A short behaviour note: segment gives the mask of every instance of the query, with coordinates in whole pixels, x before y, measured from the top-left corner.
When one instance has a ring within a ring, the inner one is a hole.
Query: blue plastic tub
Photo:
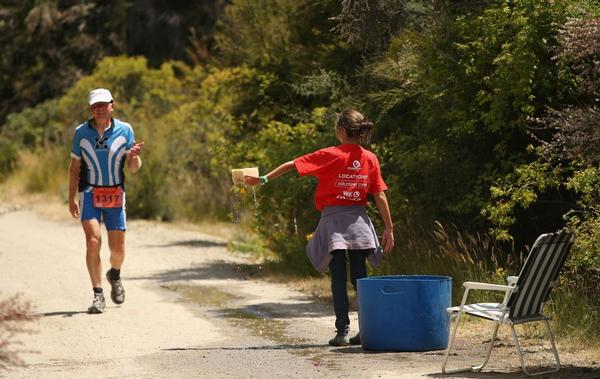
[[[402,276],[384,276],[363,278],[357,281],[359,323],[362,346],[364,350],[402,351],[422,351],[446,349],[448,341],[449,317],[445,309],[451,306],[452,281],[448,276],[404,275]]]

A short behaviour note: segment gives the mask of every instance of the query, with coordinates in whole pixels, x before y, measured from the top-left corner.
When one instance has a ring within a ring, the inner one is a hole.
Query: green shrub
[[[17,145],[13,142],[4,137],[0,136],[0,181],[5,180],[13,171],[16,167],[18,160],[18,149]]]
[[[18,174],[22,179],[25,191],[32,193],[43,193],[61,197],[64,193],[67,187],[68,161],[67,156],[63,148],[49,148],[45,149],[37,149],[36,153],[26,151],[20,154]]]

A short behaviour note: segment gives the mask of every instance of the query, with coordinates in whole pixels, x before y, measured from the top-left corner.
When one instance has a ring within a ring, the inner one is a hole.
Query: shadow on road
[[[207,265],[171,270],[160,272],[154,275],[133,277],[128,277],[127,280],[155,280],[164,283],[168,282],[194,280],[219,279],[224,279],[235,278],[244,280],[256,277],[261,269],[261,265],[257,264],[241,264],[222,261],[217,261]]]
[[[228,246],[226,241],[207,240],[195,239],[190,240],[183,240],[169,243],[165,244],[155,245],[146,245],[143,247],[152,248],[161,248],[176,247],[185,246],[195,248],[221,247]]]
[[[323,348],[328,346],[321,344],[279,344],[275,345],[254,346],[244,347],[227,347],[205,348],[172,348],[160,349],[166,351],[190,351],[188,350],[197,351],[232,351],[255,350],[299,350],[306,349]]]
[[[358,354],[356,353],[365,354],[393,354],[398,352],[390,351],[385,351],[365,350],[359,346],[352,346],[350,347],[344,347],[333,349],[336,353],[351,354]]]
[[[229,308],[216,310],[220,315],[227,318],[260,319],[272,319],[274,318],[279,319],[305,317],[312,317],[329,316],[332,312],[330,308],[318,303],[308,300],[308,297],[301,296],[296,299],[291,298],[288,300],[297,300],[302,302],[294,303],[274,303],[276,302],[254,304],[236,308]]]
[[[86,314],[89,312],[83,311],[55,311],[57,312],[52,312],[40,313],[39,316],[44,317],[52,317],[57,316],[68,317],[72,317],[77,314]]]
[[[127,280],[149,280],[159,282],[163,288],[180,293],[188,301],[199,305],[217,308],[220,315],[229,318],[287,318],[325,316],[332,314],[331,305],[317,301],[306,295],[288,297],[285,302],[269,302],[257,303],[247,306],[230,308],[225,306],[234,292],[229,292],[227,288],[209,286],[193,284],[181,284],[188,281],[218,279],[235,279],[244,280],[253,279],[260,276],[259,272],[261,266],[257,264],[241,264],[223,261],[216,261],[211,263],[196,266],[164,271],[148,276],[127,277]],[[223,296],[226,292],[229,296]]]

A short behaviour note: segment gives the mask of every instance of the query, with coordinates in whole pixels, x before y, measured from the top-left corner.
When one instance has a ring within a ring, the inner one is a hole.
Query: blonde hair
[[[361,145],[369,144],[374,124],[368,120],[366,118],[363,114],[355,110],[347,109],[341,112],[337,115],[336,128],[344,129],[349,138],[358,140]]]

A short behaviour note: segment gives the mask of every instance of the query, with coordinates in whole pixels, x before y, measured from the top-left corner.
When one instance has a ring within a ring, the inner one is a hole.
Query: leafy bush
[[[598,71],[600,24],[597,18],[584,17],[577,20],[571,20],[562,26],[556,56],[560,71],[557,77],[565,79],[564,91],[569,94],[569,100],[556,109],[548,110],[544,116],[536,121],[539,146],[533,162],[515,169],[515,173],[504,178],[502,185],[492,188],[492,203],[488,208],[488,215],[501,235],[508,236],[507,227],[524,219],[515,208],[522,207],[531,209],[534,215],[546,202],[563,214],[563,222],[575,231],[575,241],[558,294],[559,300],[551,306],[563,334],[596,336],[600,320],[599,305],[597,295],[600,285],[600,260],[597,253],[600,248],[600,209],[598,205],[600,186],[598,163],[597,103],[600,95],[597,90],[600,82]]]
[[[256,190],[253,230],[265,237],[268,246],[280,257],[284,265],[301,273],[315,273],[303,252],[308,238],[318,223],[319,215],[314,206],[313,196],[316,183],[310,178],[298,178],[293,174],[288,174],[267,185]],[[238,144],[235,149],[230,149],[229,154],[233,161],[238,160],[238,165],[259,167],[261,173],[266,173],[283,163],[323,147],[333,144],[333,124],[331,118],[327,118],[327,109],[319,108],[314,110],[310,121],[294,125],[273,121],[269,123],[254,136]],[[242,196],[255,196],[250,192],[245,192]],[[248,200],[245,204],[254,204]]]

